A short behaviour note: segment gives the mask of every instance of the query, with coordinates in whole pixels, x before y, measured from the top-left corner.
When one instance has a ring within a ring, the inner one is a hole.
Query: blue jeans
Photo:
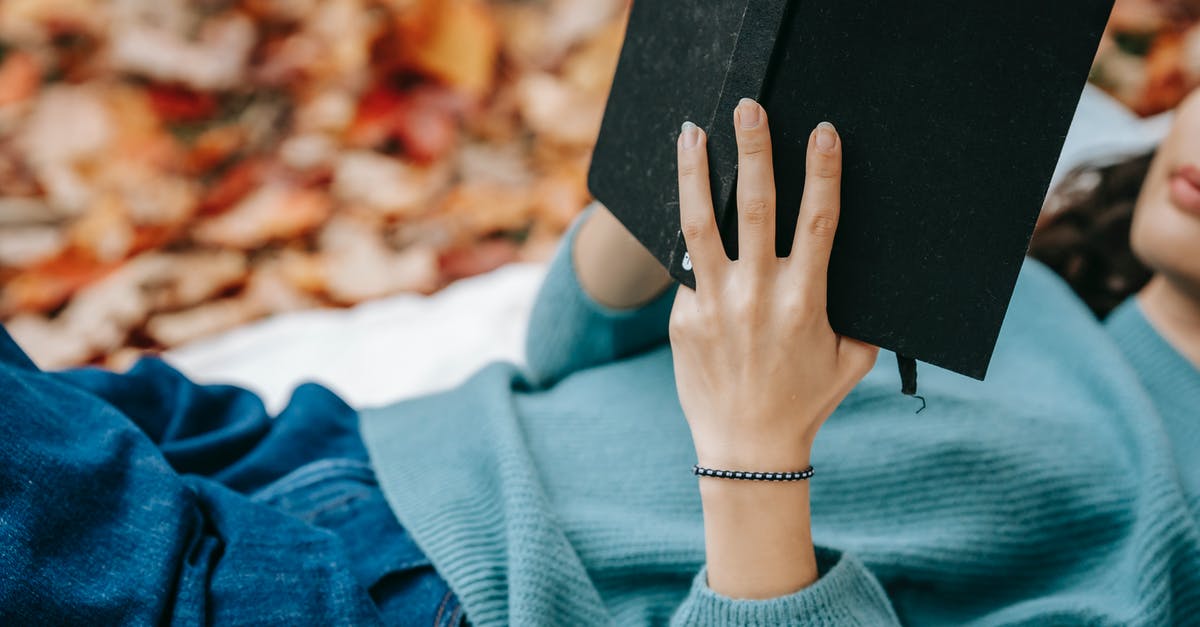
[[[273,420],[255,395],[229,386],[197,386],[158,360],[145,360],[124,376],[92,369],[52,374],[38,371],[0,328],[0,624],[177,625],[218,624],[291,625],[397,625],[452,626],[466,623],[459,602],[394,516],[378,486],[359,434],[357,414],[329,391],[314,385],[299,387],[286,410]]]

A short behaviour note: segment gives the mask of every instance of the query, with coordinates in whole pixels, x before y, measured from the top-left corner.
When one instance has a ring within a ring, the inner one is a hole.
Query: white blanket
[[[497,360],[522,363],[526,321],[545,271],[541,265],[524,264],[509,266],[489,274],[459,282],[431,297],[405,295],[365,304],[353,309],[307,311],[275,317],[168,353],[166,360],[200,382],[235,383],[259,393],[273,411],[283,407],[296,385],[311,381],[326,385],[355,406],[372,406],[452,387],[486,364]]]
[[[260,393],[273,410],[281,408],[296,385],[308,381],[322,382],[355,406],[377,405],[454,386],[487,363],[498,360],[521,363],[526,321],[545,269],[536,265],[516,265],[473,279],[463,281],[432,297],[402,296],[376,302],[345,311],[311,311],[276,317],[169,353],[165,358],[197,381],[239,384]],[[1142,121],[1098,89],[1089,87],[1083,97],[1055,176],[1055,182],[1078,164],[1145,151],[1158,143],[1170,126],[1170,114]]]

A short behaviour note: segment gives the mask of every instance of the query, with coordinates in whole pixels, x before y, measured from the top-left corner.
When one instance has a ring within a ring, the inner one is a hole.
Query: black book
[[[708,131],[716,216],[730,257],[736,258],[736,144],[731,116],[741,97],[757,98],[770,114],[778,190],[778,255],[789,255],[804,183],[805,152],[810,131],[822,120],[835,123],[844,141],[843,209],[829,276],[829,316],[836,332],[975,378],[984,379],[1035,225],[1114,0],[713,0],[695,1],[636,0],[589,177],[589,188],[682,283],[694,285],[679,224],[675,142],[682,122],[692,120]]]

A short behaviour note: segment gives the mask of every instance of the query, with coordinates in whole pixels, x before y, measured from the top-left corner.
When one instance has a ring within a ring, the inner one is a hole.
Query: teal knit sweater
[[[1137,625],[1200,624],[1200,373],[1161,340],[1133,303],[1114,315],[1106,329],[1054,274],[1032,261],[1024,269],[986,384],[927,367],[921,374],[929,409],[916,416],[917,402],[900,395],[894,360],[887,354],[823,428],[813,456],[812,513],[822,578],[808,589],[769,602],[724,599],[706,586],[701,506],[696,481],[688,472],[696,458],[676,394],[667,330],[671,293],[636,311],[612,312],[589,299],[577,283],[571,255],[576,223],[551,269],[530,322],[527,370],[495,363],[454,391],[363,412],[362,427],[381,482],[398,517],[461,599],[474,625],[913,625]]]

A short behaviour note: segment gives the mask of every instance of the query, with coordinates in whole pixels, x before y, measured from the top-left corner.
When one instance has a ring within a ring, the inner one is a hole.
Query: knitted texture
[[[1200,515],[1200,464],[1192,461],[1200,455],[1200,371],[1169,345],[1147,320],[1137,301],[1132,299],[1112,313],[1106,324],[1112,336],[1138,374],[1143,384],[1155,401],[1176,459],[1180,461],[1179,471],[1194,514]]]
[[[812,512],[823,575],[816,584],[791,596],[767,601],[737,601],[712,592],[704,576],[704,538],[692,443],[676,394],[667,330],[672,293],[636,311],[612,312],[589,299],[577,282],[571,256],[577,222],[549,272],[530,324],[527,371],[505,364],[493,364],[453,391],[362,412],[363,429],[379,478],[397,515],[461,599],[474,625],[821,625],[1200,624],[1200,535],[1181,476],[1195,476],[1198,461],[1174,455],[1163,412],[1174,392],[1148,389],[1123,348],[1054,274],[1032,261],[1024,269],[986,384],[928,367],[920,374],[929,409],[915,416],[920,403],[900,395],[894,356],[886,354],[822,429],[813,456]],[[1134,343],[1155,354],[1171,350],[1144,338]],[[1184,361],[1165,359],[1168,369],[1196,374]]]

